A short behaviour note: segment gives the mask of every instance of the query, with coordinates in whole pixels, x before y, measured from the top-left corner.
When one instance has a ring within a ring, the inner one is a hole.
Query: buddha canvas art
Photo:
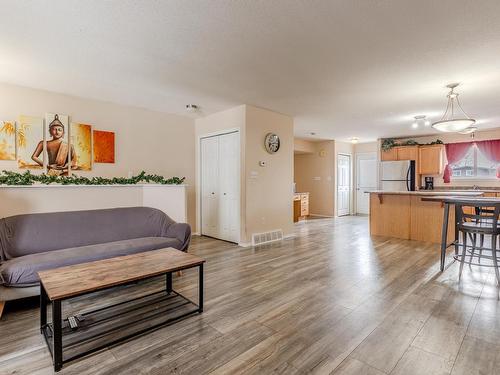
[[[68,175],[69,169],[69,159],[74,164],[76,159],[76,155],[73,147],[69,145],[67,132],[69,123],[69,116],[47,113],[45,118],[46,124],[45,144],[47,159],[47,173],[50,175]],[[44,138],[38,142],[31,159],[43,168],[43,161],[40,157],[44,152]]]

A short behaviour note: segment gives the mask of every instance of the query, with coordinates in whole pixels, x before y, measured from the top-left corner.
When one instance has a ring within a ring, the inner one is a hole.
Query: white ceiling
[[[413,115],[427,114],[433,121],[440,117],[445,106],[446,84],[457,80],[464,110],[479,120],[479,128],[500,127],[500,21],[500,0],[345,0],[341,1],[327,0],[166,0],[162,1],[100,0],[0,0],[1,27],[0,38],[0,81],[174,113],[184,113],[184,104],[191,103],[199,105],[204,115],[244,103],[256,105],[294,116],[296,136],[305,137],[312,131],[319,138],[374,140],[378,137],[431,133],[428,129],[413,131],[410,126]]]

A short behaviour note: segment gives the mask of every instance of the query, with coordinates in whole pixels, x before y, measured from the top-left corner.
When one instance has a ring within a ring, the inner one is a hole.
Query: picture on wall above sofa
[[[94,161],[101,163],[115,163],[115,136],[114,132],[102,131],[94,131],[93,149],[94,153]]]
[[[0,121],[0,160],[15,160],[15,133],[16,129],[15,125],[15,121]]]
[[[0,160],[8,160],[13,161],[17,160],[18,168],[23,169],[37,169],[44,170],[48,175],[57,176],[68,176],[74,170],[87,171],[92,170],[92,163],[115,163],[115,132],[94,130],[91,125],[80,123],[71,123],[68,115],[57,113],[47,113],[44,118],[34,116],[20,115],[17,121],[0,121]]]
[[[71,123],[70,133],[71,135],[71,145],[73,146],[75,157],[75,166],[70,167],[73,170],[83,170],[87,171],[91,170],[92,166],[92,134],[91,125],[76,123]]]
[[[33,159],[34,154],[36,154],[40,141],[42,141],[42,146],[43,148],[44,133],[43,118],[31,116],[20,115],[18,120],[16,132],[17,154],[18,167],[21,169],[43,169],[43,165],[45,153],[41,152],[37,158],[38,161]],[[42,163],[39,162],[41,159]]]
[[[49,113],[45,117],[46,130],[45,131],[45,139],[40,140],[32,156],[32,159],[41,166],[44,167],[44,161],[40,157],[42,153],[47,155],[47,173],[50,175],[68,175],[69,171],[69,160],[72,159],[72,165],[74,165],[75,155],[73,147],[69,145],[68,134],[69,116]]]

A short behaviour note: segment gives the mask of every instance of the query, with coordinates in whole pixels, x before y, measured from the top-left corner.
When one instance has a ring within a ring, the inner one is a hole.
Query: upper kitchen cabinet
[[[419,156],[418,173],[422,175],[432,175],[441,174],[443,171],[444,145],[427,145],[423,146],[420,146],[418,150]]]
[[[390,150],[381,152],[381,160],[384,161],[412,160],[418,160],[418,146],[398,146],[390,149]]]
[[[397,151],[397,147],[394,147],[386,151],[384,150],[381,151],[381,160],[384,161],[393,161],[397,160],[398,155]]]
[[[418,146],[404,146],[400,147],[396,147],[397,149],[397,160],[418,160]]]

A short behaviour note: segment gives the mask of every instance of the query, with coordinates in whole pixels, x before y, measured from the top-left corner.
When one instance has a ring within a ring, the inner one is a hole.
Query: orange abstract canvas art
[[[115,133],[113,132],[94,130],[93,133],[93,146],[94,162],[99,163],[115,163]]]

